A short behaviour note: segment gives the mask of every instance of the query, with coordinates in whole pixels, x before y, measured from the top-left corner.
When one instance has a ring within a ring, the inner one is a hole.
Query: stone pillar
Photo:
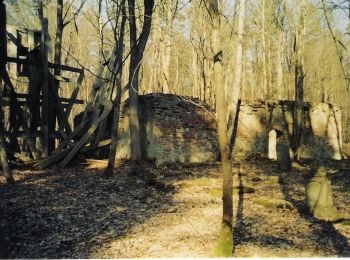
[[[330,109],[329,108],[329,104],[325,103],[320,103],[316,104],[311,105],[309,114],[310,116],[311,127],[314,135],[318,137],[324,137],[326,136],[328,120],[329,120]]]
[[[287,134],[281,134],[277,139],[276,151],[277,159],[278,169],[282,171],[288,171],[290,170],[292,166],[291,163],[290,150],[290,146],[288,136]]]
[[[306,187],[306,200],[310,213],[315,217],[322,219],[329,219],[336,213],[336,209],[333,205],[332,191],[330,179],[329,181],[326,170],[323,166],[317,169],[316,173],[309,182]]]
[[[276,146],[277,144],[277,134],[275,130],[271,130],[269,133],[268,146],[268,158],[275,161],[277,160]]]
[[[340,110],[333,107],[331,110],[327,127],[327,134],[328,142],[330,147],[329,147],[332,151],[332,159],[338,160],[342,160],[341,143],[342,142],[341,135],[342,135],[341,128],[341,112]]]

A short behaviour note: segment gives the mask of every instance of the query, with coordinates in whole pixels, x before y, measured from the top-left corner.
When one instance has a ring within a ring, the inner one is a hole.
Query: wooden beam
[[[42,112],[42,120],[41,124],[42,134],[41,142],[42,146],[42,157],[46,158],[49,154],[49,122],[50,118],[49,111],[49,97],[48,68],[48,51],[47,40],[46,38],[48,34],[48,21],[45,17],[42,21],[41,48],[40,47],[41,52],[42,64],[43,71],[42,78],[42,93],[43,97]]]
[[[72,148],[67,148],[60,152],[53,154],[47,158],[34,165],[35,168],[38,169],[44,169],[52,165],[58,161],[62,160],[69,152],[71,149]]]
[[[65,167],[76,154],[85,144],[87,141],[93,134],[99,125],[108,115],[111,110],[112,109],[108,107],[105,107],[105,109],[101,116],[98,117],[93,119],[93,122],[90,128],[78,142],[76,143],[75,144],[73,148],[65,158],[59,165],[61,168]]]
[[[111,139],[107,139],[105,140],[104,140],[100,142],[96,145],[91,143],[90,145],[86,146],[81,149],[81,152],[86,153],[84,152],[89,152],[94,150],[100,148],[110,145],[112,141]]]
[[[55,110],[56,108],[58,122],[60,126],[60,130],[66,129],[66,131],[69,135],[72,131],[68,121],[68,117],[67,117],[63,107],[60,101],[59,100],[58,90],[56,89],[57,90],[53,89],[58,87],[55,86],[56,83],[53,77],[50,74],[49,79],[49,81],[51,86],[50,91],[50,95],[52,95],[53,102],[55,103]]]
[[[66,110],[67,119],[68,118],[69,118],[74,102],[72,101],[76,100],[76,98],[77,96],[83,81],[84,77],[84,73],[81,73],[79,76],[79,77],[76,84],[75,85],[71,95],[70,101],[68,102],[68,106]]]
[[[83,69],[81,69],[69,66],[58,64],[48,62],[48,68],[52,69],[56,69],[64,71],[68,71],[76,73],[83,73]],[[7,62],[12,63],[21,64],[25,65],[36,66],[40,67],[43,65],[39,62],[33,61],[31,60],[13,57],[7,57]]]
[[[7,131],[4,132],[4,136],[8,138],[9,138],[12,136],[26,138],[32,138],[41,137],[41,131],[30,132],[29,135],[26,131],[22,131],[20,130],[15,133]],[[61,139],[62,137],[62,136],[59,132],[55,131],[54,133],[50,133],[50,138]],[[27,125],[26,130],[28,127]]]
[[[5,149],[7,150],[9,154],[11,154],[17,159],[23,162],[27,162],[26,163],[33,161],[32,159],[25,155],[14,151],[10,149]]]
[[[82,100],[77,100],[68,98],[64,98],[60,97],[61,104],[62,103],[84,104],[85,102]],[[29,95],[28,94],[20,93],[17,93],[13,94],[13,97],[24,99],[27,99]],[[3,100],[8,100],[8,98],[11,98],[7,95],[6,94],[3,98]],[[38,98],[41,102],[43,97],[42,95],[39,95]]]
[[[66,83],[70,82],[69,78],[58,75],[53,75],[54,79],[61,82],[66,82]]]
[[[3,73],[3,79],[8,88],[8,90],[10,93],[10,97],[12,98],[12,102],[13,110],[17,113],[19,122],[21,122],[22,127],[24,131],[29,132],[27,122],[23,119],[23,115],[22,110],[15,95],[14,87],[12,83],[6,70],[4,70]],[[37,150],[35,141],[29,136],[27,139],[30,150],[35,160],[39,159],[39,155]]]
[[[4,97],[2,98],[3,106],[11,106],[11,98],[9,97]],[[20,101],[17,101],[17,104],[21,107],[26,104],[26,101],[24,100]],[[67,111],[67,109],[69,106],[69,104],[61,102],[62,107],[66,109],[64,110]],[[74,102],[72,103],[79,104],[84,104],[84,102]],[[41,106],[42,104],[42,102],[37,102],[37,105]]]

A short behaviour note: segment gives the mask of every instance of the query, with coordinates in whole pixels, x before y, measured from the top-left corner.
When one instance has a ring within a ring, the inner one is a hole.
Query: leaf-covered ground
[[[9,258],[92,258],[177,257],[212,257],[219,230],[221,214],[221,180],[219,164],[190,166],[156,167],[150,164],[144,164],[133,171],[130,164],[120,164],[115,171],[115,175],[109,178],[101,178],[104,163],[91,163],[63,169],[54,167],[43,171],[25,170],[15,170],[16,185],[11,187],[0,182],[0,232],[9,250]],[[331,221],[318,220],[309,215],[305,206],[304,187],[309,175],[310,164],[294,165],[293,171],[280,174],[275,163],[260,158],[252,158],[234,167],[234,186],[244,186],[245,189],[234,189],[234,257],[295,257],[350,256],[350,173],[346,170],[336,174],[332,178],[334,203],[337,208],[337,216]],[[349,168],[349,162],[333,162],[331,166],[335,168]]]

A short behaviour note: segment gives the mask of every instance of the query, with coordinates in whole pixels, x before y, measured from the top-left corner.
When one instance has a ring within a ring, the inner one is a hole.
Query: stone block
[[[319,167],[314,176],[310,180],[306,187],[306,200],[308,208],[311,214],[316,217],[322,219],[329,219],[333,217],[336,212],[336,210],[333,204],[332,190],[331,183],[327,175],[327,170],[323,167]]]

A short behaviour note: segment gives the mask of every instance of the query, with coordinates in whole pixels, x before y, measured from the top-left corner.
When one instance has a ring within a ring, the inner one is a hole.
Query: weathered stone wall
[[[215,161],[218,151],[218,145],[216,133],[216,124],[214,111],[203,103],[193,99],[187,100],[175,95],[171,95],[150,94],[148,95],[140,96],[140,103],[141,135],[144,159],[155,160],[158,164],[179,162],[184,163],[189,163]],[[117,151],[117,158],[130,158],[129,124],[127,115],[128,107],[127,101],[123,106],[119,132],[119,136]]]
[[[140,111],[143,152],[145,159],[154,160],[159,164],[180,162],[182,163],[216,161],[219,151],[216,128],[215,112],[203,103],[195,99],[184,99],[176,95],[154,94],[140,96]],[[274,138],[278,135],[270,131],[277,131],[279,135],[283,135],[287,145],[293,129],[293,102],[287,101],[271,102],[267,103],[260,101],[246,101],[241,101],[239,106],[238,123],[234,129],[235,139],[232,152],[235,159],[243,158],[252,153],[260,153],[276,159],[276,151],[269,151],[269,136]],[[341,159],[341,111],[329,104],[324,103],[314,104],[305,103],[304,108],[305,112],[302,152],[302,158],[326,158]],[[123,105],[120,125],[117,158],[121,159],[130,158],[130,148],[129,129],[127,113],[128,109],[128,102]],[[276,147],[276,142],[270,142],[270,149]]]

